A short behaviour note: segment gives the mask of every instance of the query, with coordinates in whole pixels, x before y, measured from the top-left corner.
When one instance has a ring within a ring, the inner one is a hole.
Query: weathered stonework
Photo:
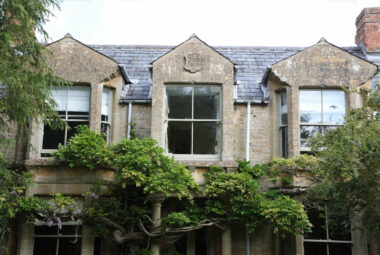
[[[234,67],[231,61],[222,56],[209,46],[194,36],[154,62],[153,63],[152,105],[151,132],[151,137],[155,139],[161,147],[166,148],[165,139],[165,107],[166,105],[165,84],[195,84],[207,86],[208,85],[220,85],[222,88],[222,149],[220,160],[224,161],[228,161],[233,159],[232,141],[233,137],[233,125],[231,121],[233,117],[233,99]],[[191,65],[185,61],[186,57],[194,53],[202,55],[201,59],[194,59]]]

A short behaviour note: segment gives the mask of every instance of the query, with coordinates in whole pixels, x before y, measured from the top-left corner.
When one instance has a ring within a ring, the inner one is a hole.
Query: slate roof
[[[222,46],[213,48],[236,64],[237,70],[235,79],[237,88],[237,100],[249,100],[257,103],[266,102],[267,100],[264,95],[267,87],[260,84],[267,68],[273,64],[299,52],[305,49],[305,47],[236,47]],[[174,48],[173,46],[119,45],[88,45],[105,55],[113,59],[125,67],[129,77],[133,83],[126,87],[126,92],[121,96],[121,101],[130,100],[150,100],[152,82],[150,72],[151,63],[158,58]],[[345,47],[344,50],[361,58],[366,59],[360,47]]]

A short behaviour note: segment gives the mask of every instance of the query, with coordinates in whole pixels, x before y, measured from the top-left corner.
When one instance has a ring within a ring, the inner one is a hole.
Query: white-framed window
[[[348,215],[343,212],[338,214],[332,215],[328,210],[326,206],[322,210],[316,206],[306,208],[308,217],[313,226],[311,233],[307,233],[304,237],[304,255],[352,255],[352,244],[350,228],[350,220]]]
[[[288,120],[287,99],[287,95],[286,91],[282,91],[277,94],[278,100],[278,116],[279,138],[279,153],[281,157],[288,158]]]
[[[221,149],[221,86],[211,85],[166,85],[167,106],[166,117],[165,121],[167,125],[167,149],[169,153],[175,154],[177,159],[187,159],[194,155],[198,159],[204,158],[207,159],[218,159]]]
[[[299,94],[300,129],[300,145],[301,151],[308,151],[307,143],[307,139],[318,133],[323,133],[329,129],[334,129],[338,126],[343,124],[346,111],[346,106],[345,93],[343,90],[333,89],[300,89]]]
[[[52,98],[56,101],[58,114],[67,124],[63,130],[53,130],[48,125],[44,125],[44,129],[42,145],[42,154],[51,152],[56,150],[59,144],[66,145],[66,142],[75,134],[77,125],[89,125],[90,93],[90,87],[84,86],[72,86],[70,87],[57,87],[52,90]]]
[[[112,90],[107,88],[103,88],[102,97],[101,121],[101,133],[105,135],[107,142],[111,142],[111,123],[112,103]]]
[[[56,224],[51,226],[45,225],[35,225],[34,230],[34,240],[33,255],[81,255],[81,236],[82,226],[79,220],[75,222],[70,222],[64,223],[60,229]]]

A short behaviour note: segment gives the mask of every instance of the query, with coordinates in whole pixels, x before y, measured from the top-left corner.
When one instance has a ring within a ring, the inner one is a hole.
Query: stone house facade
[[[228,171],[233,171],[236,166],[236,160],[245,158],[254,164],[269,162],[274,156],[292,157],[308,151],[305,140],[313,134],[341,124],[347,110],[362,106],[361,98],[356,94],[344,92],[341,87],[352,89],[374,86],[375,82],[380,80],[378,69],[380,62],[380,8],[365,8],[357,18],[356,47],[338,47],[323,39],[308,48],[290,47],[211,47],[194,35],[176,47],[158,46],[86,45],[67,35],[63,38],[46,46],[54,53],[48,62],[56,75],[74,83],[73,87],[53,91],[60,115],[72,127],[87,123],[91,129],[106,133],[109,143],[131,135],[154,138],[165,151],[190,169],[198,183],[203,183],[203,173],[208,171],[208,165],[222,166]],[[269,255],[292,254],[379,254],[379,240],[370,240],[356,231],[352,231],[351,238],[332,243],[328,235],[318,239],[290,236],[283,240],[270,229],[264,227],[252,235],[246,235],[242,226],[233,226],[219,235],[213,235],[211,230],[206,233],[191,233],[186,238],[186,255],[199,254],[252,254]],[[97,178],[112,180],[112,172],[102,171],[94,172],[84,169],[66,169],[56,165],[49,155],[60,143],[64,144],[73,134],[71,130],[55,131],[35,121],[31,126],[30,142],[34,146],[27,150],[25,163],[35,176],[36,185],[29,188],[26,193],[43,196],[58,192],[79,197],[88,191]],[[35,249],[46,235],[36,232],[35,224],[29,222],[20,226],[17,255],[38,254]],[[80,246],[72,249],[72,254],[112,254],[112,250],[91,235],[88,226],[82,225]],[[304,180],[296,180],[291,188],[297,198],[307,186]],[[203,238],[204,251],[197,249],[199,236]],[[330,253],[317,253],[316,248],[329,249]],[[59,237],[55,236],[58,243],[55,254],[60,254]]]

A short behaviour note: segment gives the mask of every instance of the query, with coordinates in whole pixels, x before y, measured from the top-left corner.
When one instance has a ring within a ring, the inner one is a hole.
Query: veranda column
[[[232,254],[231,239],[231,228],[229,227],[222,232],[222,255],[230,255]]]
[[[164,200],[164,196],[162,195],[159,195],[155,196],[150,199],[152,203],[152,219],[154,223],[153,224],[153,229],[155,229],[159,227],[161,223],[161,211],[162,203]],[[159,255],[160,253],[160,251],[159,242],[154,241],[151,245],[150,248],[154,255]]]

